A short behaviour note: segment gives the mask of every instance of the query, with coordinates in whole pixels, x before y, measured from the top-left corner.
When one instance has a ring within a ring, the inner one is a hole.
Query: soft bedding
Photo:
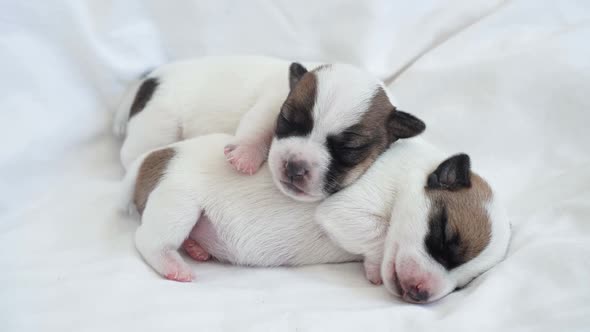
[[[590,331],[590,150],[590,42],[590,3],[586,1],[517,0],[389,1],[96,1],[0,1],[0,268],[0,331],[75,331],[248,330],[289,331],[361,330],[372,331],[472,330]],[[272,269],[249,268],[210,263],[192,263],[198,280],[187,284],[166,281],[152,272],[135,251],[132,238],[138,222],[115,212],[117,185],[123,173],[117,157],[120,144],[110,133],[111,116],[127,83],[148,69],[162,63],[196,55],[263,54],[303,61],[348,62],[365,67],[386,81],[403,109],[421,117],[429,127],[424,135],[451,153],[468,151],[475,167],[497,188],[508,208],[515,233],[506,260],[462,290],[428,306],[403,303],[365,280],[360,263]]]

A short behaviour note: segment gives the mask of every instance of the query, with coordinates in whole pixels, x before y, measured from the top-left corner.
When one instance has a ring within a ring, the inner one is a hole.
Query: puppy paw
[[[185,240],[182,246],[182,247],[190,257],[197,261],[208,261],[211,257],[212,256],[195,241],[189,238],[189,239]]]
[[[164,264],[164,268],[163,274],[165,278],[170,280],[182,282],[191,282],[194,278],[193,273],[189,265],[184,262],[180,257],[177,252],[176,255],[166,255]]]
[[[257,144],[227,144],[224,149],[224,153],[227,159],[234,169],[238,172],[251,175],[256,173],[266,158],[265,148]]]
[[[370,263],[366,261],[365,260],[364,265],[365,273],[366,277],[372,284],[377,285],[381,285],[383,282],[381,277],[380,264]]]

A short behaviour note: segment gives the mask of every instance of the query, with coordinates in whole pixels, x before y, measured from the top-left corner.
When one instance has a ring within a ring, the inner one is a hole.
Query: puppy
[[[235,264],[259,266],[296,265],[354,261],[363,259],[367,278],[377,284],[383,282],[389,292],[409,302],[422,303],[434,301],[461,287],[502,260],[509,244],[510,227],[490,186],[479,176],[471,171],[469,157],[463,154],[448,157],[420,138],[401,141],[381,155],[359,180],[320,203],[305,203],[282,196],[270,177],[272,165],[264,165],[254,176],[240,176],[218,151],[234,140],[232,136],[216,134],[184,141],[146,153],[132,164],[124,180],[124,205],[135,206],[143,221],[136,234],[136,246],[148,264],[165,277],[173,280],[188,281],[194,279],[191,269],[176,251],[188,236],[218,260]]]
[[[235,139],[222,148],[230,164],[238,171],[252,175],[268,157],[272,178],[281,192],[296,200],[312,202],[321,200],[349,185],[361,176],[376,158],[396,140],[416,136],[425,129],[424,123],[410,114],[396,110],[382,83],[366,72],[350,65],[340,64],[324,65],[310,64],[311,72],[301,64],[265,57],[207,57],[163,66],[150,73],[141,81],[132,86],[117,112],[114,129],[120,135],[128,132],[121,151],[122,164],[126,167],[142,153],[184,139],[212,133],[235,133]]]

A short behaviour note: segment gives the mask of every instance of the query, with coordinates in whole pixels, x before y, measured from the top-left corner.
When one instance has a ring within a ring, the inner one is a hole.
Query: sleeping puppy
[[[364,260],[366,276],[375,284],[383,282],[389,292],[409,302],[422,303],[434,301],[461,287],[502,260],[507,250],[511,229],[490,186],[479,176],[471,171],[469,157],[464,154],[448,157],[419,137],[399,142],[382,154],[359,180],[320,203],[304,203],[281,195],[271,178],[270,165],[264,165],[254,176],[242,176],[235,171],[218,151],[235,139],[225,134],[215,134],[184,141],[146,153],[131,165],[124,180],[123,205],[137,208],[142,220],[136,235],[136,246],[147,263],[166,278],[179,281],[193,280],[193,272],[176,251],[187,237],[197,242],[216,259],[235,264],[257,266],[300,265]]]
[[[165,65],[148,74],[144,79],[132,86],[117,112],[113,130],[120,135],[128,132],[121,151],[122,164],[126,167],[141,154],[180,140],[212,133],[235,133],[235,138],[221,149],[235,170],[252,175],[268,157],[272,178],[281,192],[294,199],[308,202],[319,201],[349,185],[365,172],[372,162],[396,140],[415,136],[425,129],[424,123],[410,114],[395,109],[382,83],[366,72],[350,65],[340,64],[325,65],[311,64],[309,72],[303,65],[265,57],[207,57]]]

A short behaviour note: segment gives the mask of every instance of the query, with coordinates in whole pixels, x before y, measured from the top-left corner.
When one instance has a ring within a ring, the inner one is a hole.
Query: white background
[[[582,331],[590,329],[590,134],[590,1],[493,0],[404,1],[18,1],[0,0],[0,331],[70,331],[253,330],[284,331],[363,330],[367,331],[480,330]],[[134,220],[122,218],[114,210],[116,186],[123,173],[117,159],[120,144],[109,132],[111,117],[126,84],[147,69],[162,63],[198,55],[265,54],[289,59],[352,63],[365,67],[388,82],[403,109],[424,119],[429,127],[424,135],[451,153],[469,152],[475,169],[486,176],[504,198],[513,223],[514,236],[508,259],[468,287],[434,304],[421,306],[402,303],[365,281],[360,264],[270,269],[241,268],[211,263],[193,265],[198,281],[190,284],[173,283],[157,277],[139,257],[133,246]]]

